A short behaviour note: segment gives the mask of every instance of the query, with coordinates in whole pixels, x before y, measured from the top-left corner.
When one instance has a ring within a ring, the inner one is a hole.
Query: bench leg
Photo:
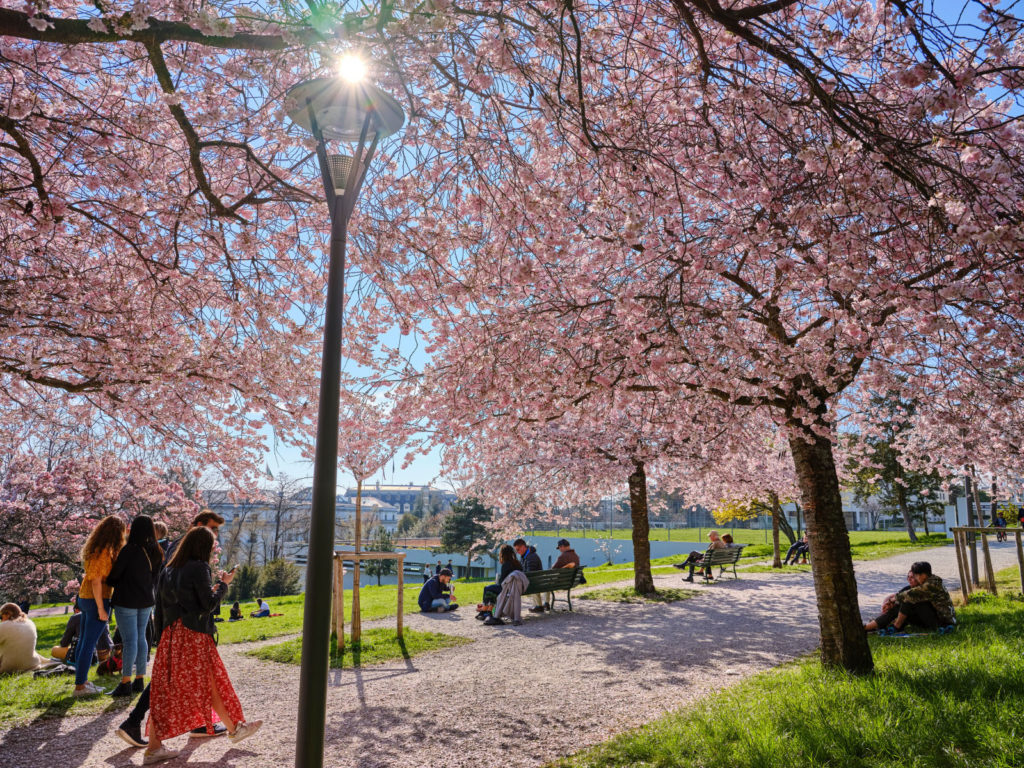
[[[573,610],[571,599],[571,590],[567,590],[567,598],[568,608],[571,613]]]

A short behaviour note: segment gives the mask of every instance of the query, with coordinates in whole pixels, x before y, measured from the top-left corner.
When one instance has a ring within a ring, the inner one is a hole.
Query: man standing
[[[457,610],[458,604],[451,601],[450,583],[452,578],[452,571],[446,568],[442,568],[440,573],[429,579],[422,587],[418,597],[418,604],[421,611],[425,613],[435,612],[442,613]]]
[[[523,571],[526,573],[543,570],[543,566],[540,556],[536,553],[536,548],[527,544],[524,539],[520,538],[513,542],[513,547],[519,556]],[[535,606],[529,609],[531,613],[541,613],[545,610],[542,596],[540,593],[532,595]]]
[[[149,743],[141,736],[141,727],[144,718],[149,709],[150,695],[150,685],[147,684],[137,703],[127,719],[118,726],[116,733],[122,740],[136,747],[146,747]],[[220,527],[226,521],[222,516],[210,510],[205,510],[196,515],[192,522],[192,527],[208,527],[216,536]],[[191,731],[191,735],[196,737],[215,736],[221,736],[227,733],[227,728],[220,723],[215,723],[212,733],[208,733],[204,726]],[[166,550],[163,561],[164,567],[168,563],[184,536],[169,544]]]
[[[887,598],[882,615],[864,625],[866,631],[884,630],[890,626],[896,631],[902,630],[909,623],[927,630],[931,630],[955,624],[954,610],[951,599],[940,578],[932,574],[930,563],[921,561],[912,564],[908,577],[909,587]]]
[[[552,567],[553,569],[562,568],[579,567],[580,561],[578,554],[572,549],[569,541],[563,538],[559,540],[556,546],[560,553]],[[544,609],[550,611],[554,604],[555,597],[554,593],[548,593],[548,600],[543,604]]]

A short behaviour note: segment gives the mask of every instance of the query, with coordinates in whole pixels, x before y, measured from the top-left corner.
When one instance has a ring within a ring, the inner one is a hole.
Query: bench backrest
[[[745,545],[713,550],[704,554],[703,565],[717,565],[734,564],[739,560]]]
[[[582,583],[583,575],[583,567],[572,567],[526,572],[529,582],[528,587],[523,594],[535,594],[543,592],[551,592],[568,590]]]

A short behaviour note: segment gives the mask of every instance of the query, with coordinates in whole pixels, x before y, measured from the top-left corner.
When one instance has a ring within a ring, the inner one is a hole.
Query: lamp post
[[[340,78],[317,78],[294,85],[286,94],[285,111],[292,122],[312,134],[316,141],[316,151],[331,219],[331,232],[309,538],[303,629],[303,644],[297,725],[296,768],[321,768],[323,761],[329,650],[337,478],[340,378],[344,302],[345,254],[348,222],[379,140],[401,129],[405,115],[399,103],[375,86],[362,81],[366,67],[357,59],[350,56]],[[354,155],[328,154],[327,141],[354,145]]]

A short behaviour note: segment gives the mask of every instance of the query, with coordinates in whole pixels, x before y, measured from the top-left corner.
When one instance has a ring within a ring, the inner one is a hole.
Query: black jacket
[[[537,553],[535,547],[527,545],[527,549],[521,558],[522,570],[527,572],[543,570],[543,565],[541,559]]]
[[[156,632],[158,638],[164,629],[180,619],[186,628],[214,636],[216,632],[213,616],[227,590],[227,585],[219,581],[213,586],[211,570],[208,564],[198,561],[190,561],[181,567],[164,569],[160,574],[156,612]]]
[[[136,544],[127,544],[121,550],[107,578],[107,583],[114,587],[112,605],[139,609],[155,605],[155,585],[160,571],[162,553],[158,551],[148,554],[144,548]]]
[[[501,564],[501,568],[497,578],[496,583],[498,586],[502,585],[506,577],[515,570],[522,570],[522,567],[518,561],[513,560],[513,561]]]

